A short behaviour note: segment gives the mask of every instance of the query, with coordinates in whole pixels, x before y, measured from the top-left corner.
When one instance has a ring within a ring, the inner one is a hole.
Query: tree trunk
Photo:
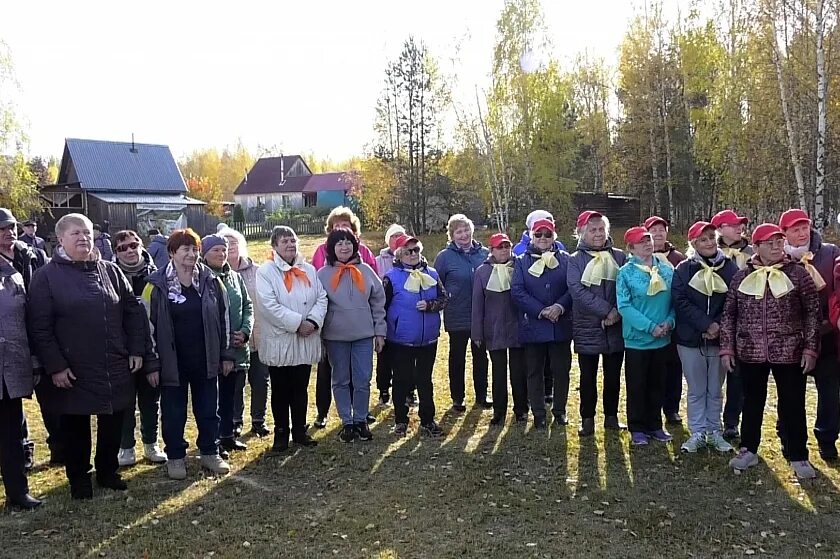
[[[816,228],[821,232],[826,222],[824,212],[825,166],[826,120],[826,80],[824,42],[824,0],[816,0],[816,57],[817,91],[817,111],[818,115],[816,147],[815,184],[814,211],[812,217],[813,222]]]

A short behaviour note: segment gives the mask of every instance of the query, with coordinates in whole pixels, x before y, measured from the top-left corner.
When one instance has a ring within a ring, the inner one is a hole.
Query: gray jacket
[[[364,280],[364,292],[358,289],[347,272],[341,276],[339,284],[333,289],[333,279],[340,269],[328,264],[318,271],[318,276],[328,296],[327,312],[322,330],[322,339],[336,341],[354,341],[376,336],[385,336],[387,331],[385,304],[385,292],[381,281],[375,271],[368,265],[357,261],[356,265],[361,272]]]
[[[576,353],[587,355],[607,354],[623,351],[624,346],[621,326],[620,322],[606,328],[602,327],[601,322],[616,305],[616,282],[603,280],[600,286],[585,286],[580,282],[583,272],[588,262],[593,258],[587,251],[594,251],[580,240],[576,250],[570,257],[567,269],[567,284],[574,303],[572,307],[574,348]],[[620,250],[613,247],[612,239],[608,238],[604,248],[599,250],[610,250],[619,268],[625,263],[625,254]]]
[[[3,318],[0,322],[0,381],[4,389],[0,391],[0,399],[11,399],[31,396],[34,388],[32,358],[27,334],[26,315],[27,300],[23,277],[5,258],[0,257],[0,314]]]
[[[199,291],[202,301],[203,324],[206,353],[207,378],[216,378],[220,372],[222,361],[236,361],[230,343],[232,332],[227,309],[226,291],[220,280],[214,277],[211,270],[203,264],[196,264],[200,267],[199,276]],[[175,387],[180,386],[177,354],[175,349],[174,328],[169,310],[168,289],[166,278],[166,267],[149,276],[142,298],[150,321],[155,351],[159,359],[160,381],[161,386]]]

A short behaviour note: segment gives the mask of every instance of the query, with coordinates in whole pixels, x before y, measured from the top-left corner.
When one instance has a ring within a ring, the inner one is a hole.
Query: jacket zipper
[[[107,303],[105,289],[105,282],[103,277],[101,268],[97,265],[97,270],[101,286],[103,310],[103,316],[105,319],[105,333],[104,356],[105,372],[110,396],[109,400],[108,409],[110,413],[113,413],[113,391],[107,356],[107,345],[109,338],[109,332],[107,314]],[[130,351],[128,351],[129,355],[129,361],[130,359]],[[129,373],[130,371],[130,362],[129,364]]]
[[[762,303],[763,311],[763,328],[764,332],[763,338],[764,344],[764,353],[765,361],[769,363],[769,345],[768,341],[767,318],[767,292],[765,292]]]

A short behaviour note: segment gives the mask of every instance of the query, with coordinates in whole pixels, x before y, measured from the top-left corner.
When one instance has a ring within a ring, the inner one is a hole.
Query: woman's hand
[[[301,321],[301,323],[297,331],[297,333],[303,337],[307,337],[315,332],[315,327],[312,323],[307,320]]]
[[[705,333],[705,339],[718,339],[720,331],[720,327],[718,323],[713,322],[709,327]]]
[[[66,369],[56,374],[52,375],[52,380],[54,385],[59,388],[68,389],[73,387],[72,380],[77,380],[70,369],[66,367]]]
[[[428,305],[427,301],[423,300],[419,301],[418,301],[416,305],[416,309],[420,311],[426,311],[428,307]]]
[[[139,356],[129,356],[129,367],[131,372],[134,373],[138,372],[142,368],[143,362],[143,358]]]
[[[817,358],[812,355],[808,354],[803,354],[801,361],[801,365],[803,368],[803,374],[807,374],[815,369]]]
[[[243,348],[246,342],[245,334],[241,331],[235,331],[233,334],[233,348]]]
[[[660,324],[655,327],[652,333],[652,334],[655,338],[659,338],[663,337],[667,335],[667,330]]]
[[[385,339],[384,336],[375,336],[374,343],[374,348],[376,353],[381,353],[381,352],[384,348]]]
[[[151,387],[155,388],[159,386],[160,379],[160,375],[158,371],[156,371],[146,375],[147,381]]]
[[[735,360],[734,356],[730,355],[725,355],[720,357],[721,361],[721,365],[724,371],[728,373],[733,372],[735,368]]]
[[[234,362],[232,361],[223,361],[222,364],[222,373],[224,377],[228,376],[233,369],[234,367]]]

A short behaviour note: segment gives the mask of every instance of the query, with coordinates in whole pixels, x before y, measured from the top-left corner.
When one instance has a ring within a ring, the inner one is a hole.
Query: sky
[[[4,5],[0,36],[10,49],[19,88],[16,105],[30,139],[30,155],[60,156],[65,137],[130,141],[133,133],[137,142],[168,144],[177,158],[200,148],[234,146],[239,139],[251,150],[274,147],[286,153],[310,153],[337,161],[362,153],[373,137],[374,105],[382,89],[385,65],[398,55],[403,42],[410,34],[425,41],[444,72],[455,77],[456,97],[488,83],[496,26],[504,0],[276,0],[231,2],[183,0],[124,2],[89,0],[59,1],[27,0]],[[629,20],[640,10],[637,0],[543,0],[546,23],[556,56],[567,68],[582,51],[613,63]],[[674,12],[682,0],[666,0],[666,8]]]

